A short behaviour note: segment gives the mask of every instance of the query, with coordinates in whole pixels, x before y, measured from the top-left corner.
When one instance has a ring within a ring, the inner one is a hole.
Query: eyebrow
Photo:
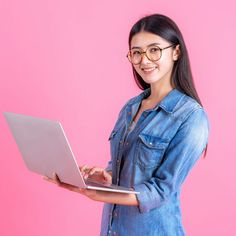
[[[151,46],[160,45],[160,43],[154,43],[147,45],[147,47]],[[130,49],[143,49],[141,47],[135,46]]]

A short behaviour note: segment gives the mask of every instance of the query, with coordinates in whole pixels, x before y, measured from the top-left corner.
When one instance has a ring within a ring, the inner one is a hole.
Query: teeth
[[[156,68],[155,67],[153,68],[145,68],[147,69],[143,68],[142,70],[148,72],[152,71]]]

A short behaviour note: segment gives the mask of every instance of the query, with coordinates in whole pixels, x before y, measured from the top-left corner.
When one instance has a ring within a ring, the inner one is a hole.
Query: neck
[[[148,98],[147,99],[151,101],[159,101],[163,99],[172,89],[173,91],[173,86],[169,83],[162,84],[160,83],[154,83],[156,84],[151,84],[150,86],[151,92]],[[159,80],[158,82],[160,82]]]

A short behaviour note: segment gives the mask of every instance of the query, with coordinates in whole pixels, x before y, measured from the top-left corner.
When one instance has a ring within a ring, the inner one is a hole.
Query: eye
[[[160,50],[159,47],[151,47],[150,49],[149,47],[149,52],[152,53],[159,53]]]
[[[136,56],[141,54],[141,51],[139,50],[134,50],[131,52],[133,56]]]

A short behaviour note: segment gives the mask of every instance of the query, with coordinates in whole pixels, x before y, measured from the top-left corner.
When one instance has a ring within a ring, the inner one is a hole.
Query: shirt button
[[[126,142],[126,146],[130,145],[128,144],[130,143]]]
[[[111,230],[109,230],[108,233],[111,234]]]
[[[121,139],[120,144],[122,144],[123,143]]]
[[[113,233],[114,236],[117,236],[118,234],[115,230]]]
[[[120,162],[119,158],[117,161],[118,165]]]
[[[114,214],[114,217],[116,217],[118,216],[117,212],[114,212],[113,216]]]
[[[152,145],[154,143],[151,142],[148,144]]]
[[[131,115],[131,112],[128,112],[128,115]]]

